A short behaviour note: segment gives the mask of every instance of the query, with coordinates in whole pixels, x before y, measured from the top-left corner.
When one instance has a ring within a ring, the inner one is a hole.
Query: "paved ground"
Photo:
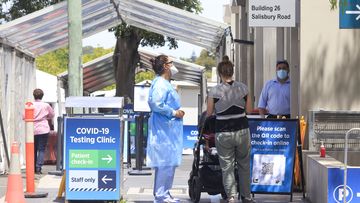
[[[129,202],[143,203],[152,202],[153,173],[151,176],[132,176],[128,175],[129,169],[124,169],[124,196],[126,201]],[[55,171],[55,166],[46,166],[43,168],[44,174],[40,176],[36,176],[36,184],[38,192],[48,192],[49,194],[47,198],[26,199],[26,203],[38,203],[61,202],[65,202],[64,198],[57,199],[57,194],[61,179],[61,177],[52,175],[45,175],[47,171]],[[188,155],[183,157],[183,163],[176,171],[172,194],[183,202],[191,202],[188,196],[188,187],[187,182],[191,168],[192,156]],[[255,198],[258,203],[285,203],[290,201],[290,195],[256,195]],[[212,196],[202,192],[200,202],[223,202],[220,195]],[[7,177],[3,174],[0,178],[0,196],[4,196],[6,192]],[[307,201],[302,199],[302,193],[294,193],[293,202],[298,203]],[[85,203],[96,202],[87,200],[88,201],[75,201],[78,202],[87,202]],[[25,176],[22,181],[25,185]],[[0,199],[0,203],[2,202],[3,198]]]

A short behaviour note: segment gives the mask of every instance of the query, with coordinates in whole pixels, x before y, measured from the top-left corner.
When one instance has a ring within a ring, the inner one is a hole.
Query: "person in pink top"
[[[45,151],[50,130],[49,121],[50,120],[54,117],[54,112],[52,108],[48,103],[42,102],[42,99],[44,95],[43,91],[40,89],[36,89],[33,91],[34,101],[35,99],[34,106],[34,133],[35,137],[34,141],[35,165],[35,173],[38,174],[42,174],[41,170],[44,160],[44,155]]]

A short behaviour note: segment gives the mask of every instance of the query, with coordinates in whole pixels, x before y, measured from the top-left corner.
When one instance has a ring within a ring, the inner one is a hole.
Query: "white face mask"
[[[173,76],[179,72],[177,68],[173,65],[172,65],[170,69],[171,73],[171,76]]]

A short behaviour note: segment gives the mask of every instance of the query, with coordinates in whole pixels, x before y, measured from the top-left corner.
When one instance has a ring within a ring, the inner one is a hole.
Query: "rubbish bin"
[[[47,144],[45,151],[44,160],[44,164],[51,165],[57,164],[56,163],[57,141],[57,132],[55,131],[50,131],[48,139]]]

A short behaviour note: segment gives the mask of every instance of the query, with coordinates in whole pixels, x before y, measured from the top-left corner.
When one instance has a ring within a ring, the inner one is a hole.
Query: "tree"
[[[0,0],[1,4],[2,5],[9,4],[12,6],[8,9],[9,10],[4,12],[2,6],[0,8],[2,8],[0,11],[0,17],[1,19],[6,21],[10,21],[23,16],[34,12],[43,8],[57,3],[64,0]]]
[[[210,52],[206,51],[208,50],[203,49],[200,54],[200,56],[196,59],[195,63],[199,65],[203,66],[207,69],[205,70],[211,70],[212,67],[216,66],[216,60],[215,55]]]
[[[155,78],[155,73],[151,71],[141,71],[143,72],[138,72],[135,76],[135,84],[141,82],[145,80],[151,80]]]
[[[60,48],[60,49],[53,51],[43,55],[36,58],[36,65],[38,69],[53,75],[57,75],[67,70],[68,66],[68,62],[69,58],[68,53],[68,48]],[[106,54],[113,52],[113,48],[106,49],[101,47],[96,47],[96,48],[89,46],[83,48],[83,54],[82,59],[83,63],[85,63],[95,59]]]
[[[69,57],[67,48],[60,48],[60,49],[53,51],[38,57],[35,60],[37,68],[42,71],[46,72],[53,75],[57,75],[67,70]]]
[[[90,61],[95,59],[112,52],[114,51],[114,48],[112,48],[106,49],[102,47],[98,47],[94,48],[90,46],[86,46],[88,47],[83,47],[83,53],[82,62],[85,63],[89,62]]]
[[[135,75],[135,69],[139,61],[140,57],[137,50],[139,45],[146,46],[164,46],[166,41],[169,41],[169,49],[177,48],[177,41],[173,38],[166,37],[155,33],[146,31],[142,29],[131,26],[124,22],[117,27],[113,29],[117,38],[117,41],[114,53],[114,67],[116,83],[116,96],[129,96],[133,101],[133,90]],[[157,0],[160,2],[183,9],[188,11],[197,13],[201,12],[200,0],[175,1],[173,0]]]
[[[206,71],[205,72],[206,78],[211,78],[212,71],[212,67],[216,66],[216,59],[214,54],[204,49],[201,52],[199,57],[196,57],[195,53],[194,51],[190,57],[191,58],[184,58],[180,57],[181,60],[197,64],[205,67]]]

